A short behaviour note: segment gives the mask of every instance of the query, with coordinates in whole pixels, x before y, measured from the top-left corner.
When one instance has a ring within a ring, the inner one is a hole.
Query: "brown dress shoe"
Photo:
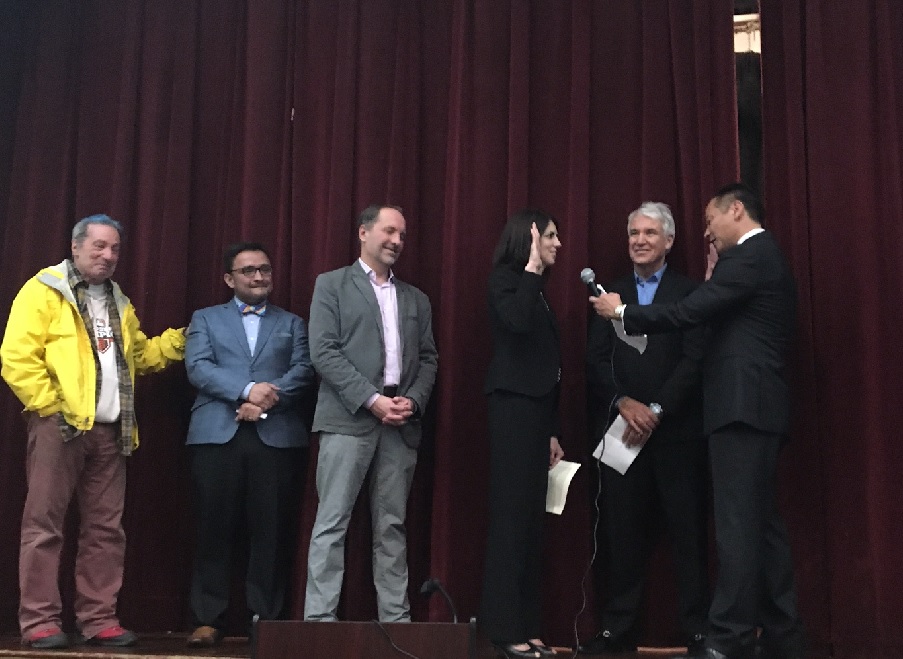
[[[209,626],[198,626],[187,639],[187,645],[190,647],[211,647],[219,644],[223,636],[223,632],[215,627]]]

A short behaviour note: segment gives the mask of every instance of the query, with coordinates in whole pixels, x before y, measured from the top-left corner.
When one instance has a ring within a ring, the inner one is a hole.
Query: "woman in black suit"
[[[543,287],[561,244],[553,217],[539,210],[523,210],[510,217],[496,247],[488,287],[490,319],[494,347],[485,388],[488,399],[490,442],[490,515],[480,620],[482,630],[506,657],[537,657],[554,654],[540,639],[541,615],[541,554],[548,472],[564,455],[558,441],[557,406],[561,364],[557,324],[553,313],[543,296]]]

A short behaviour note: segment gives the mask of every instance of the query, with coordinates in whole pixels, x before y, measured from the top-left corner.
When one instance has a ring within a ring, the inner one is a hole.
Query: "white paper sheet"
[[[556,466],[549,470],[548,475],[548,485],[546,507],[546,511],[554,514],[561,515],[564,508],[570,483],[580,466],[580,463],[572,462],[561,460]]]
[[[645,351],[648,342],[647,335],[629,335],[625,332],[623,321],[619,319],[612,319],[611,322],[618,338],[635,349],[642,355]],[[596,285],[601,295],[607,293],[601,285],[597,284]]]
[[[593,456],[600,460],[604,464],[608,465],[623,475],[627,470],[641,450],[642,446],[627,447],[624,443],[622,438],[627,425],[626,421],[620,413],[615,420],[607,430],[604,438],[593,452]]]

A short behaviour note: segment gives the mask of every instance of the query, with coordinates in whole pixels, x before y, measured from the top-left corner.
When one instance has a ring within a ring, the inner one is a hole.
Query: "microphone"
[[[458,620],[456,609],[450,596],[438,579],[431,577],[423,583],[423,584],[420,590],[420,594],[427,597],[438,591],[442,595],[452,613],[453,623],[457,624]]]
[[[587,288],[591,297],[597,297],[605,291],[595,283],[595,274],[593,270],[589,268],[584,268],[580,274],[580,278],[587,287]]]

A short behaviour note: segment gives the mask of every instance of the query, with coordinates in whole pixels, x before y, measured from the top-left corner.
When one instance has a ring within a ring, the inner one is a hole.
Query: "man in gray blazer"
[[[225,282],[235,293],[228,302],[196,311],[189,327],[186,350],[186,368],[189,380],[198,389],[188,432],[195,503],[197,535],[190,601],[197,628],[187,641],[190,647],[216,646],[223,634],[230,591],[233,542],[242,516],[250,539],[246,583],[247,604],[252,616],[271,620],[282,616],[295,536],[295,516],[300,503],[300,480],[306,460],[307,430],[299,409],[299,400],[314,386],[315,377],[309,356],[307,332],[301,318],[266,301],[272,289],[272,268],[266,248],[256,242],[231,245],[224,257]]]
[[[432,332],[430,301],[422,291],[397,279],[391,269],[403,249],[406,232],[405,220],[399,207],[374,205],[364,209],[358,219],[358,235],[361,243],[360,260],[346,267],[319,275],[316,282],[310,312],[311,358],[322,380],[312,429],[321,433],[316,477],[319,503],[310,544],[305,609],[305,620],[336,621],[344,570],[344,544],[352,509],[368,472],[373,534],[373,569],[380,621],[409,621],[405,517],[421,434],[420,417],[425,409],[436,377],[437,355]]]

